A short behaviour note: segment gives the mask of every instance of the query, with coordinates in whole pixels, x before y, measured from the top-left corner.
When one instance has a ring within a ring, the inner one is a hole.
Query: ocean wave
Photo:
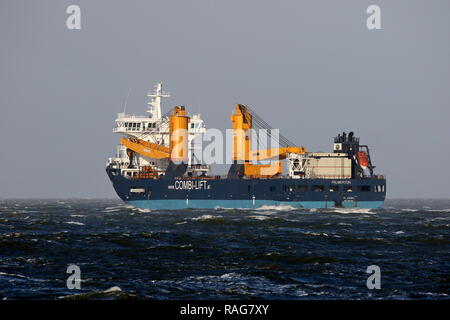
[[[141,213],[147,213],[151,212],[151,210],[146,208],[133,208],[133,210],[138,212]]]
[[[148,250],[152,250],[156,249],[163,250],[189,250],[193,249],[193,245],[191,244],[184,244],[182,245],[159,245],[147,247]]]
[[[354,213],[361,214],[376,214],[376,212],[371,209],[361,208],[333,208],[329,209],[324,209],[323,212],[329,212],[343,214],[356,214]]]
[[[17,278],[27,279],[29,278],[25,276],[20,274],[16,274],[10,273],[0,272],[0,276],[10,277]]]
[[[217,215],[203,215],[201,216],[192,218],[193,221],[197,221],[214,220],[222,220],[223,218],[223,216]]]
[[[282,211],[289,211],[296,210],[297,208],[287,205],[271,206],[273,205],[264,205],[262,206],[254,209],[252,210],[259,211],[273,211],[277,212]]]
[[[52,282],[49,280],[39,279],[23,275],[19,274],[12,273],[0,272],[0,277],[12,278],[19,279],[25,279],[29,281],[38,282]]]
[[[270,219],[270,217],[263,215],[252,215],[247,217],[250,218],[258,220],[265,220]]]
[[[74,221],[71,221],[67,222],[64,223],[68,224],[77,225],[84,226],[85,224],[80,222]]]
[[[215,209],[154,210],[150,213],[141,214],[139,209],[123,205],[118,201],[88,201],[69,201],[73,209],[50,201],[33,206],[17,207],[11,205],[0,214],[0,298],[21,299],[129,299],[137,298],[166,299],[310,299],[419,298],[449,298],[439,294],[448,288],[446,251],[449,245],[450,203],[430,202],[429,208],[409,202],[401,202],[391,208],[375,209],[295,209],[276,206],[253,209]],[[391,290],[370,293],[355,287],[355,281],[343,281],[356,271],[364,273],[365,267],[374,258],[380,263],[396,262],[384,268],[389,272],[401,269],[403,276],[398,278]],[[69,275],[65,273],[69,262],[81,266],[83,283],[81,290],[66,290],[65,281]],[[26,214],[11,215],[11,211],[21,211],[26,210]],[[122,291],[115,289],[108,291],[118,285]]]
[[[12,233],[0,234],[0,239],[5,238],[3,239],[12,238],[19,238],[26,237],[26,235],[21,233],[15,232],[16,233]]]
[[[321,236],[328,237],[330,236],[326,233],[312,232],[306,231],[308,232],[304,232],[305,235],[316,236]]]
[[[106,208],[102,211],[106,213],[118,212],[123,210],[125,208],[123,207],[121,208]]]
[[[65,300],[75,300],[98,299],[136,299],[137,297],[136,295],[124,292],[123,292],[121,288],[117,286],[115,286],[108,289],[102,291],[100,290],[83,293],[69,295],[63,296],[58,297],[58,299]]]
[[[242,278],[242,275],[241,275],[237,273],[231,272],[233,273],[226,273],[220,276],[221,279],[233,279]]]

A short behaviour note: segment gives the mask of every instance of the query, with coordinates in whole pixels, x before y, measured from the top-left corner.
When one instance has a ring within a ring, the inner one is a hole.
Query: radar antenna
[[[170,94],[162,91],[162,84],[160,81],[155,87],[155,92],[153,93],[149,93],[146,95],[152,99],[148,102],[149,107],[150,108],[146,111],[150,113],[150,118],[157,120],[161,120],[161,98],[171,97],[170,96]]]

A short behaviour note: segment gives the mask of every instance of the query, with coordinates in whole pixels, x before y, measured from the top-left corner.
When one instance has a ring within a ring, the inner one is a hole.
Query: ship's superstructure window
[[[142,123],[130,122],[126,122],[125,121],[124,126],[126,129],[126,131],[133,131],[140,130],[141,124]]]
[[[285,186],[285,190],[289,192],[293,192],[295,190],[295,186]]]
[[[358,189],[360,191],[365,192],[369,192],[371,189],[372,188],[368,185],[361,185],[363,186],[359,186]]]
[[[126,129],[126,131],[140,130],[141,124],[142,123],[132,122],[126,122],[125,121],[124,126]]]
[[[313,185],[312,187],[312,191],[315,192],[323,192],[324,190],[324,186],[322,185]]]
[[[272,192],[275,192],[276,191],[276,187],[274,186],[270,186],[269,190]]]
[[[306,192],[308,190],[308,186],[306,185],[298,185],[297,188],[298,191],[301,192]]]
[[[353,191],[351,186],[345,186],[344,189],[345,192],[352,192]]]
[[[375,192],[384,192],[384,185],[376,185],[374,189]]]
[[[338,192],[339,190],[339,186],[337,185],[331,185],[329,191],[332,192]]]

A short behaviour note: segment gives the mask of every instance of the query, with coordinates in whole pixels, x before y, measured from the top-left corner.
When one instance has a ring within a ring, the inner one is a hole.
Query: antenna
[[[131,90],[131,86],[128,91],[127,97],[126,97],[124,105],[124,110],[123,112],[125,115],[126,111],[127,103]]]
[[[146,111],[151,114],[151,118],[159,120],[160,118],[161,120],[161,98],[170,97],[170,94],[162,91],[162,83],[160,82],[159,81],[155,87],[155,92],[153,93],[148,93],[147,96],[151,98],[150,102],[148,102],[149,108],[150,109]]]

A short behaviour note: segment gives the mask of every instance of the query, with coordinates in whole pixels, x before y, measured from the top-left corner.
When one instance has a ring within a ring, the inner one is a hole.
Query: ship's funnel
[[[182,163],[188,163],[188,126],[190,119],[186,114],[185,106],[176,106],[173,110],[172,114],[169,121],[169,129],[170,139],[169,144],[171,161],[177,164]]]

